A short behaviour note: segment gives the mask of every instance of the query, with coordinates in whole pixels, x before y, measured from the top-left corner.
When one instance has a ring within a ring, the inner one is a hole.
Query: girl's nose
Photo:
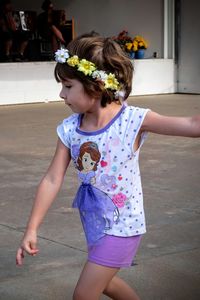
[[[59,95],[61,97],[59,98],[65,99],[66,97],[66,95],[64,93],[63,88],[62,88]]]

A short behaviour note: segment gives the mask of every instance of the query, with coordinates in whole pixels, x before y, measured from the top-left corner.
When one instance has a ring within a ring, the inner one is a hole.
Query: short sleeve
[[[131,149],[133,149],[133,146],[136,138],[140,130],[147,113],[151,110],[149,109],[142,108],[136,107],[130,107],[129,110],[129,115],[127,118],[128,122],[127,123],[125,141],[125,143],[131,146]],[[144,132],[141,137],[140,142],[140,147],[141,147],[144,141],[147,136],[147,132]]]
[[[60,139],[65,146],[70,149],[71,147],[71,141],[74,130],[75,131],[77,123],[77,120],[78,118],[76,114],[74,115],[73,115],[68,118],[63,120],[57,127],[57,134]]]

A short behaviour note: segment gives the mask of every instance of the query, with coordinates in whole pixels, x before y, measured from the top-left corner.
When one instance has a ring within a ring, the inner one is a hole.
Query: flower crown
[[[107,74],[106,72],[102,70],[98,70],[94,63],[91,62],[85,59],[81,59],[76,55],[71,56],[68,50],[63,48],[61,48],[55,52],[55,58],[56,62],[63,64],[66,63],[71,67],[75,67],[78,71],[82,72],[85,76],[89,76],[96,80],[103,82],[105,89],[109,89],[113,91],[114,92],[115,90],[115,98],[118,99],[120,97],[124,97],[124,91],[121,91],[120,84],[115,76],[115,74],[111,73]]]

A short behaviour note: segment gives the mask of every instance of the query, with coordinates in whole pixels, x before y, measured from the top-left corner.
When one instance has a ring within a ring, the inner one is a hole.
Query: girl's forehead
[[[65,78],[61,80],[61,83],[66,84],[72,84],[81,85],[81,82],[79,80],[75,79],[73,79],[65,77]]]
[[[69,83],[73,82],[73,79],[67,78],[65,78],[60,81],[63,83]]]

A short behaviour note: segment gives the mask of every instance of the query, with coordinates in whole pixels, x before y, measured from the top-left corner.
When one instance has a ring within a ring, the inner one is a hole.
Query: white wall
[[[0,82],[0,105],[24,103],[43,102],[54,101],[59,100],[59,94],[61,85],[56,82],[53,76],[55,64],[54,62],[33,62],[29,63],[1,63]],[[174,84],[174,60],[154,59],[143,60],[135,60],[134,64],[133,89],[131,95],[146,95],[153,94],[172,93],[175,91]]]
[[[64,8],[69,19],[73,16],[75,19],[75,30],[78,35],[89,31],[94,30],[105,36],[114,36],[124,29],[127,29],[132,36],[139,34],[144,36],[149,41],[149,47],[146,52],[146,57],[152,57],[153,52],[157,52],[159,57],[163,57],[163,0],[106,0],[52,0],[56,9]],[[16,9],[30,9],[35,10],[39,13],[41,10],[41,5],[42,1],[37,0],[33,1],[19,0],[12,0],[13,3]]]
[[[59,99],[60,85],[55,81],[54,76],[54,72],[55,62],[32,62],[28,63],[0,63],[0,104],[8,104],[41,102],[54,101]]]
[[[138,95],[146,95],[157,94],[174,93],[176,90],[175,84],[174,63],[174,59],[151,59],[145,60],[134,60],[134,70],[132,88],[131,96]]]

